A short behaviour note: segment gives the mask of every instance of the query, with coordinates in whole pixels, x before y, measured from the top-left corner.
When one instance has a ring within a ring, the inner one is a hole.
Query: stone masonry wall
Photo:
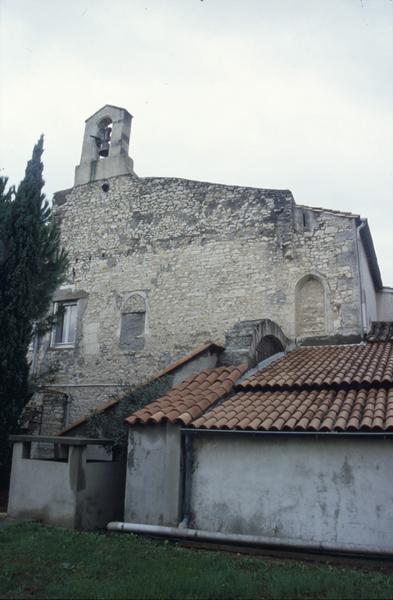
[[[101,181],[76,187],[55,197],[55,210],[62,227],[62,242],[69,252],[70,268],[67,287],[87,292],[79,316],[77,341],[74,348],[50,349],[49,336],[41,342],[39,356],[41,370],[58,361],[57,384],[132,384],[143,380],[207,339],[223,345],[226,333],[237,321],[268,318],[276,322],[288,338],[295,338],[295,300],[297,283],[307,275],[319,276],[324,288],[326,312],[326,334],[350,335],[361,333],[354,216],[296,206],[290,192],[220,185],[179,179],[149,178],[141,179],[134,176],[121,176],[107,180],[109,191],[103,191]],[[144,348],[131,353],[119,347],[121,313],[122,307],[132,292],[139,292],[146,301]],[[70,404],[70,422],[97,403],[97,390],[93,388],[72,388],[76,401]],[[101,389],[100,398],[111,393]]]

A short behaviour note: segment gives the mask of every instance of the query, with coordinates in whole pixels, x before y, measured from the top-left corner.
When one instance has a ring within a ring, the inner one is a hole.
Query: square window
[[[56,346],[65,345],[74,345],[76,338],[77,312],[78,304],[76,300],[71,302],[59,302],[55,303],[55,308],[56,322],[52,334],[52,345]]]

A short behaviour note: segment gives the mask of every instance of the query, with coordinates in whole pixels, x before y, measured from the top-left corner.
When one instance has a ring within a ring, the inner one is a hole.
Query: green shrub
[[[124,454],[127,447],[127,437],[128,431],[125,422],[126,417],[164,395],[172,388],[172,376],[168,375],[167,376],[157,379],[135,388],[131,388],[117,397],[118,403],[106,411],[93,411],[89,419],[88,426],[88,433],[89,437],[100,438],[107,438],[114,441],[114,448]]]

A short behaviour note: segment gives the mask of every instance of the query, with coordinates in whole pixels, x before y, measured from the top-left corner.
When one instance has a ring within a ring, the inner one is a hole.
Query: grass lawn
[[[188,549],[163,541],[153,541],[130,534],[103,534],[69,531],[56,528],[48,528],[36,523],[22,523],[0,528],[0,598],[59,598],[196,599],[270,599],[293,598],[309,599],[320,598],[349,598],[380,599],[393,597],[393,577],[374,570],[364,571],[325,565],[312,565],[294,561],[265,560],[261,558],[250,558],[243,555]]]

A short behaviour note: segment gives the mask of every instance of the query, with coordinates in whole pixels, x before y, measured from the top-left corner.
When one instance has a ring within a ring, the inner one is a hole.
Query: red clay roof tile
[[[207,340],[206,342],[196,348],[184,356],[168,365],[168,366],[145,381],[145,384],[152,382],[174,372],[178,368],[200,355],[209,350],[213,352],[220,352],[225,348]],[[88,422],[91,416],[91,412],[66,427],[58,434],[62,436],[83,424]],[[119,403],[119,399],[113,399],[102,405],[95,410],[95,412],[100,413],[105,412],[115,406]],[[182,387],[183,383],[176,387],[179,389],[186,389]]]
[[[239,387],[246,389],[254,388],[259,389],[270,389],[280,387],[284,389],[321,386],[320,387],[361,385],[365,384],[372,385],[393,383],[393,342],[376,342],[372,344],[355,345],[303,347],[293,351],[250,377],[242,382]]]
[[[393,398],[393,389],[379,389],[372,388],[368,390],[355,390],[345,391],[323,390],[307,392],[303,391],[287,391],[283,392],[271,391],[252,393],[247,391],[239,392],[214,409],[192,422],[191,427],[203,429],[217,429],[224,428],[244,430],[287,431],[362,431],[366,430],[377,431],[385,431],[393,429],[393,419],[391,405]],[[238,412],[236,418],[233,417],[236,405],[245,407],[252,394],[254,400],[250,409]],[[285,399],[291,399],[291,405],[289,409],[285,406]],[[378,398],[378,406],[375,399]]]
[[[198,418],[208,408],[218,400],[229,393],[238,379],[247,369],[247,365],[238,365],[236,366],[220,367],[213,369],[207,369],[189,378],[171,390],[164,396],[132,414],[126,420],[129,425],[168,422],[173,423],[178,422],[188,426],[193,419]],[[204,384],[207,380],[210,385],[207,389]]]
[[[306,347],[297,349],[246,379],[237,386],[237,392],[216,407],[210,408],[218,401],[228,396],[238,379],[247,370],[245,365],[205,370],[183,382],[163,397],[130,416],[127,420],[129,424],[169,422],[202,429],[229,429],[273,431],[393,431],[393,345],[390,341],[359,345]]]

